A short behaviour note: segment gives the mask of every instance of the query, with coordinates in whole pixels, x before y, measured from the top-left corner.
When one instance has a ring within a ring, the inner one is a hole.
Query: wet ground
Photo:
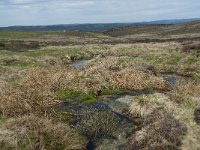
[[[76,61],[69,65],[70,67],[78,69],[82,69],[87,65],[88,61],[89,60],[85,60],[84,59]]]
[[[144,91],[142,92],[143,91],[137,92],[139,91],[131,92],[125,92],[120,94],[108,95],[103,95],[98,97],[97,99],[97,103],[89,107],[88,107],[81,105],[75,107],[70,109],[76,114],[76,111],[82,109],[93,109],[101,111],[104,110],[111,110],[116,116],[120,121],[120,124],[118,128],[112,133],[112,137],[102,137],[97,140],[92,139],[92,137],[87,137],[91,140],[90,141],[87,148],[89,150],[97,149],[95,150],[126,150],[127,140],[128,137],[134,132],[140,128],[142,122],[138,122],[140,121],[130,118],[124,114],[124,112],[128,107],[129,103],[134,100],[134,97],[143,94],[149,94]],[[177,82],[181,77],[175,74],[162,74],[163,79],[166,81],[170,89],[174,88]],[[78,69],[84,69],[88,62],[88,60],[81,60],[73,63],[69,66]],[[64,111],[69,111],[69,106],[65,105]]]

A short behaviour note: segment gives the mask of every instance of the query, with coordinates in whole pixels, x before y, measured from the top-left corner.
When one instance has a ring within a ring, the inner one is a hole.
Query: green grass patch
[[[1,115],[0,116],[0,123],[4,123],[2,122],[6,121],[7,118],[5,116]]]
[[[185,59],[184,64],[191,65],[197,63],[199,59],[197,57],[193,56],[189,56]]]
[[[107,95],[120,94],[124,92],[125,91],[117,90],[119,89],[114,89],[111,87],[105,87],[107,88],[103,88],[101,92],[101,95]]]
[[[163,61],[164,60],[160,57],[162,56],[151,55],[147,55],[149,56],[145,56],[143,59],[149,62],[159,63]]]
[[[195,73],[192,77],[193,80],[200,81],[200,72],[199,71]]]
[[[136,100],[141,106],[143,106],[147,103],[145,98],[142,96],[138,96],[137,95]]]
[[[74,104],[82,103],[89,104],[95,104],[96,102],[96,98],[92,95],[87,94],[79,91],[74,91],[64,90],[60,90],[62,91],[58,91],[57,90],[56,95],[58,98],[58,99],[63,100],[67,100],[71,103]]]

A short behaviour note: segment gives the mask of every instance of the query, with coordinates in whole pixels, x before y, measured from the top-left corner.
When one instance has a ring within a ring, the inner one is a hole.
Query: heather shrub
[[[76,127],[79,130],[85,135],[90,138],[99,138],[103,136],[111,136],[113,131],[114,131],[118,128],[119,124],[119,120],[115,114],[110,110],[104,110],[92,109],[89,109],[81,111],[78,120],[79,120]]]

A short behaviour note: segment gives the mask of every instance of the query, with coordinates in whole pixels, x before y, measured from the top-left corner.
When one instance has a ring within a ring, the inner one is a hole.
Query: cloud
[[[166,1],[160,0],[100,0],[0,0],[0,17],[1,19],[0,26],[19,25],[27,25],[50,24],[57,24],[80,23],[84,23],[107,22],[131,22],[146,21],[164,19],[187,18],[193,18],[200,17],[200,0],[170,0]]]

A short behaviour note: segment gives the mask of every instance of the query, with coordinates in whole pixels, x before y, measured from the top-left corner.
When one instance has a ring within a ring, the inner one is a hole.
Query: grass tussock
[[[104,58],[99,58],[93,61],[89,64],[88,65],[86,69],[86,74],[92,74],[102,83],[113,86],[113,87],[118,89],[133,90],[140,90],[148,88],[159,89],[157,90],[162,90],[166,89],[166,84],[164,80],[160,77],[159,77],[152,73],[152,71],[144,64],[140,64],[134,63],[136,64],[130,63],[131,64],[126,63],[126,60],[130,58],[128,57],[108,57]],[[139,65],[144,67],[135,67]]]
[[[47,70],[45,69],[34,69],[29,72],[18,86],[9,86],[2,92],[0,101],[1,101],[2,106],[1,104],[0,110],[3,115],[9,116],[13,116],[26,114],[30,113],[39,114],[45,114],[51,110],[51,106],[57,103],[57,99],[53,91],[60,88],[64,88],[65,84],[64,80],[64,76],[68,78],[68,79],[74,77],[68,72],[66,72],[62,70],[54,69]]]
[[[199,97],[200,95],[200,83],[196,81],[190,80],[184,81],[186,80],[183,80],[179,81],[175,87],[175,88],[170,95],[170,98],[175,101],[178,102],[184,102],[182,101],[186,100],[190,99],[190,97]]]
[[[184,135],[186,131],[186,129],[180,122],[175,119],[170,115],[162,108],[157,108],[159,109],[154,109],[150,114],[146,116],[144,122],[142,130],[138,131],[129,138],[128,145],[128,149],[132,150],[133,149],[139,149],[143,150],[152,149],[157,150],[164,149],[175,150],[179,150],[182,143],[183,135]]]
[[[141,90],[149,88],[160,90],[166,89],[166,86],[165,81],[158,77],[140,71],[134,70],[130,70],[127,68],[128,69],[124,69],[118,72],[113,74],[111,77],[111,81],[110,81],[113,86],[120,89],[135,90]]]
[[[144,118],[144,119],[148,116],[155,110],[163,107],[167,112],[169,114],[179,121],[183,126],[187,127],[187,131],[185,135],[183,137],[182,144],[180,149],[186,150],[193,149],[198,149],[200,146],[199,142],[200,138],[199,139],[200,128],[195,121],[195,117],[194,112],[197,107],[199,102],[199,98],[193,98],[188,96],[189,99],[181,102],[182,103],[177,103],[176,101],[172,101],[168,95],[159,93],[151,94],[152,95],[142,96],[136,97],[130,105],[129,108],[129,113],[130,115],[135,117],[135,116]],[[142,134],[142,130],[138,132],[141,132],[138,136],[139,138],[141,133]]]
[[[72,69],[60,67],[52,67],[47,69],[37,68],[31,70],[22,80],[19,85],[15,86],[9,86],[4,89],[1,93],[1,97],[0,102],[1,102],[0,111],[3,115],[10,116],[14,116],[32,113],[41,115],[42,114],[47,114],[52,111],[52,106],[58,103],[63,93],[58,93],[61,91],[83,91],[79,95],[83,101],[95,102],[96,99],[88,94],[86,93],[91,93],[95,95],[101,85],[92,78],[86,77],[81,74],[77,71]]]
[[[40,150],[47,149],[51,150],[58,149],[81,149],[79,150],[85,149],[86,144],[86,140],[83,138],[67,125],[66,124],[58,123],[54,123],[50,120],[46,118],[41,117],[37,117],[33,115],[29,115],[31,116],[25,116],[17,118],[13,118],[9,119],[1,126],[0,131],[1,131],[0,138],[0,145],[1,149],[7,150],[14,149],[19,149]]]
[[[129,109],[128,114],[130,114],[130,116],[137,117],[139,117],[144,118],[150,114],[156,109],[160,106],[154,102],[153,102],[148,99],[152,99],[155,97],[151,96],[147,96],[143,95],[144,96],[139,96],[135,97],[133,101],[129,104]]]

